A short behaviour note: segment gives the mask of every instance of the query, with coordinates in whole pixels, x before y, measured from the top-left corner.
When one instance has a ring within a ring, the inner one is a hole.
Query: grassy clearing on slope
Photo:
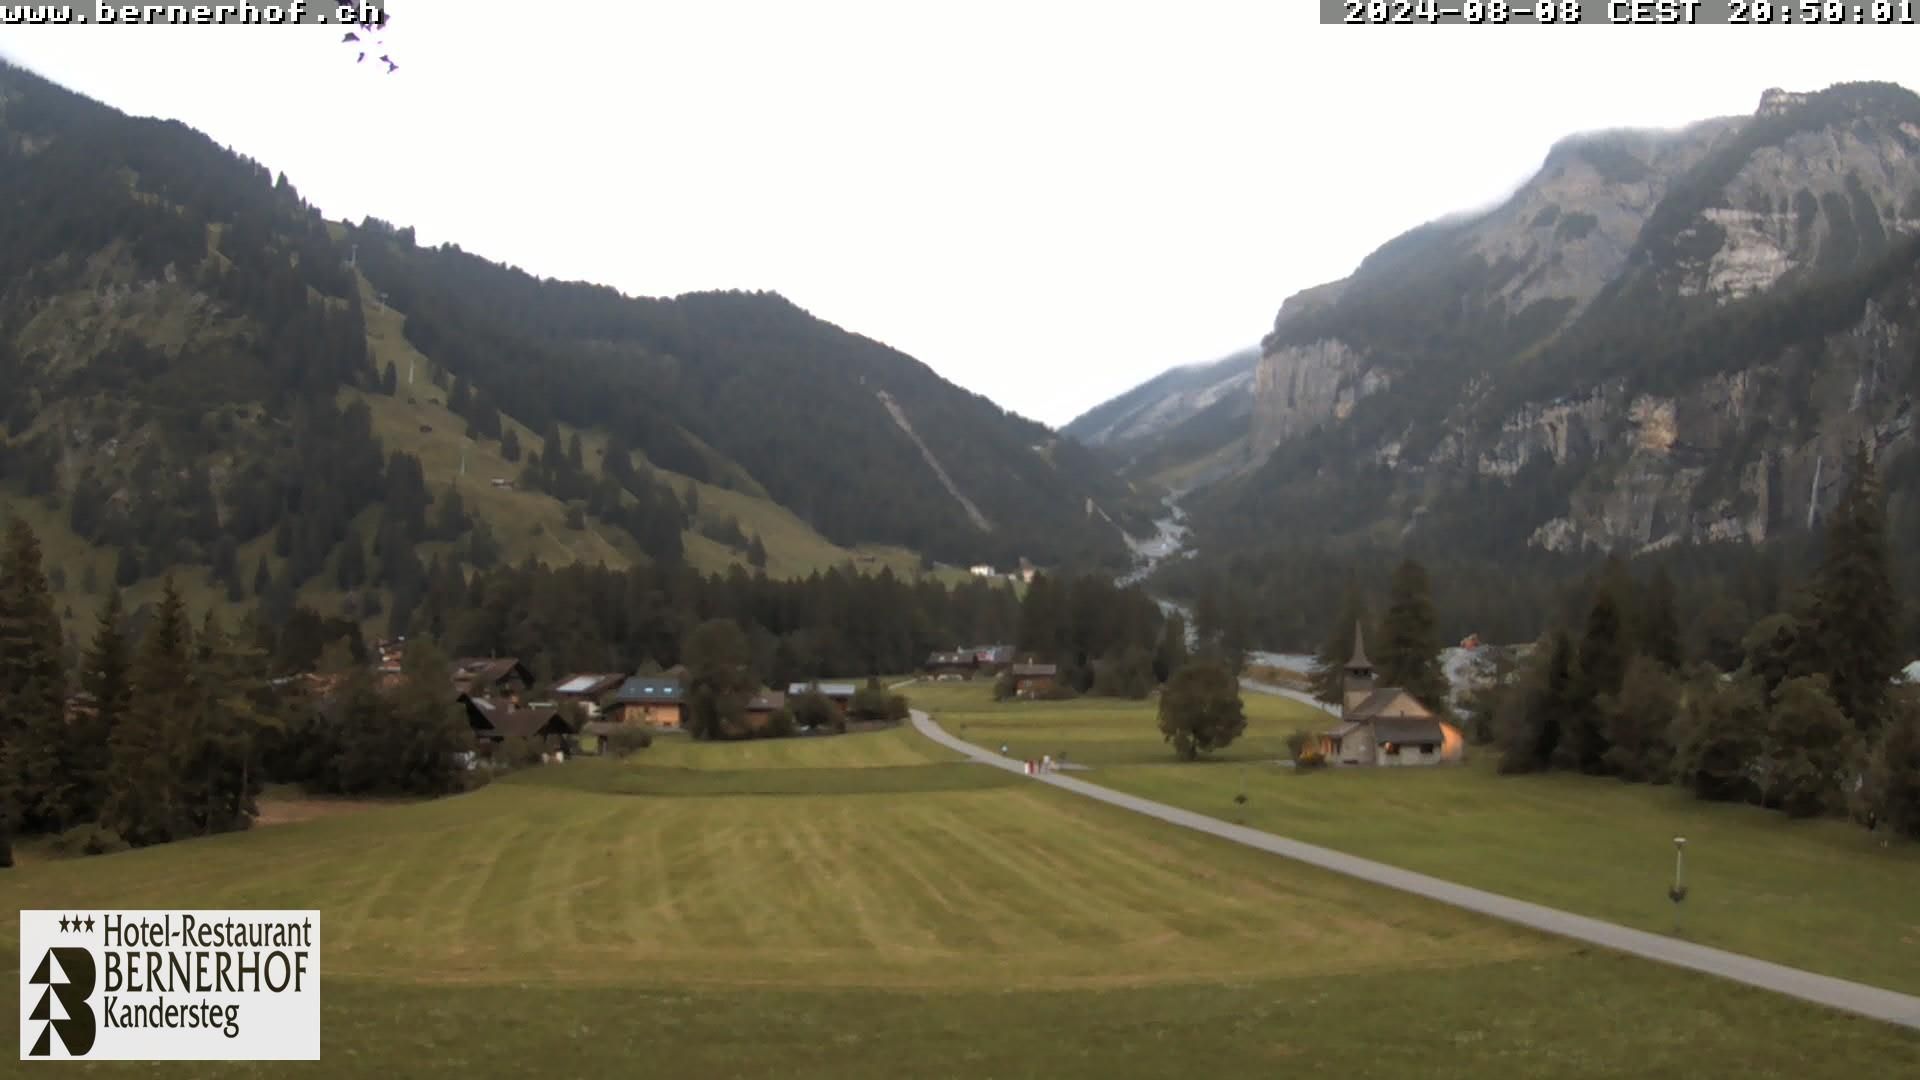
[[[0,907],[319,907],[323,913],[323,1061],[316,1065],[190,1063],[99,1067],[104,1075],[217,1076],[620,1075],[725,1076],[1238,1076],[1826,1076],[1876,1075],[1920,1052],[1915,1035],[1726,983],[1574,946],[1296,865],[1014,778],[1012,787],[793,797],[604,795],[532,781],[588,765],[661,771],[650,750],[627,762],[574,762],[453,799],[383,807],[102,858],[39,863],[0,874]],[[802,741],[769,758],[760,742],[685,748],[680,763],[750,789],[753,774],[890,774],[955,769],[904,732]],[[16,926],[0,920],[0,954],[17,963]]]
[[[1493,891],[1656,932],[1672,932],[1673,836],[1687,836],[1686,938],[1806,969],[1920,993],[1920,845],[1897,842],[1887,848],[1859,827],[1832,821],[1795,822],[1759,809],[1701,802],[1671,788],[1565,775],[1501,777],[1485,752],[1465,766],[1421,769],[1295,771],[1258,763],[1259,753],[1245,753],[1246,768],[1169,763],[1146,706],[1119,702],[995,705],[983,687],[941,688],[937,694],[911,690],[916,706],[933,709],[948,729],[985,746],[1008,740],[1021,757],[1068,748],[1071,760],[1097,763],[1091,781],[1303,840]],[[1312,716],[1272,723],[1250,720],[1248,741],[1269,745]],[[1250,716],[1281,707],[1305,709],[1279,699],[1247,695]]]

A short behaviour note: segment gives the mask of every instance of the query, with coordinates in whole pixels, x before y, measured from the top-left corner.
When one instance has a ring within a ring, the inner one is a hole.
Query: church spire
[[[1347,671],[1371,673],[1373,666],[1365,655],[1362,628],[1360,622],[1356,621],[1354,646],[1351,658],[1346,665]]]

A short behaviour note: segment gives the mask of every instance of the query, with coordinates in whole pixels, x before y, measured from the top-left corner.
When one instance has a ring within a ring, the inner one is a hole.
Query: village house
[[[811,691],[818,692],[832,702],[840,715],[845,715],[857,689],[856,684],[839,682],[819,683],[810,683],[796,682],[789,685],[786,691],[787,697],[799,697]]]
[[[1014,697],[1033,698],[1043,695],[1054,687],[1058,673],[1057,665],[1049,663],[1036,663],[1030,658],[1027,662],[1011,664],[1010,671]]]
[[[584,673],[570,675],[560,681],[553,689],[554,695],[563,702],[578,706],[587,718],[596,719],[628,677],[623,674],[598,674]]]
[[[1320,748],[1327,761],[1345,765],[1390,766],[1431,765],[1458,759],[1464,742],[1458,729],[1437,719],[1429,709],[1404,689],[1375,686],[1375,671],[1365,653],[1360,627],[1356,624],[1354,652],[1344,669],[1341,724],[1321,734]]]
[[[456,660],[453,669],[453,682],[457,692],[504,698],[517,704],[534,681],[531,671],[516,658],[483,658],[472,657]]]
[[[468,715],[476,740],[484,747],[496,746],[510,739],[530,739],[539,741],[543,750],[567,750],[576,732],[562,710],[553,705],[520,707],[486,699],[467,696]]]
[[[626,679],[614,693],[604,712],[617,722],[628,725],[644,724],[660,730],[677,731],[684,729],[685,709],[683,685],[678,679],[664,675],[643,676],[637,675]]]
[[[975,667],[979,673],[996,675],[1004,670],[1014,662],[1016,651],[1013,645],[982,645],[973,649]]]
[[[966,679],[973,675],[977,667],[975,653],[970,650],[949,652],[933,652],[922,667],[925,673],[936,680],[945,679]]]
[[[744,724],[744,731],[734,730],[729,733],[736,735],[765,732],[771,725],[774,715],[786,707],[786,695],[778,691],[767,690],[753,695],[746,703],[743,716]]]

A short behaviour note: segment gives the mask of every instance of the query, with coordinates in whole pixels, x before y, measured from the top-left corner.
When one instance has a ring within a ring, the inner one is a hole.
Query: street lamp
[[[1681,917],[1682,905],[1687,895],[1687,890],[1684,880],[1684,852],[1687,841],[1684,836],[1675,836],[1673,840],[1676,852],[1676,860],[1674,884],[1669,891],[1669,896],[1674,905],[1674,928],[1677,935],[1681,929]]]

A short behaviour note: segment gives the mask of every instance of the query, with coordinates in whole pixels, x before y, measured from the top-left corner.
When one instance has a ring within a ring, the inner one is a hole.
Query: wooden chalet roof
[[[785,706],[786,694],[778,691],[765,691],[750,698],[746,705],[746,712],[775,712]]]
[[[455,661],[453,678],[456,685],[469,686],[492,686],[511,675],[518,674],[523,681],[531,681],[531,673],[516,657],[488,658],[468,657]]]
[[[1017,663],[1012,665],[1011,672],[1016,677],[1049,677],[1057,675],[1058,669],[1056,664],[1024,663]]]
[[[494,716],[494,725],[490,733],[506,737],[527,737],[549,734],[571,734],[574,730],[560,709],[548,707],[497,710]]]

